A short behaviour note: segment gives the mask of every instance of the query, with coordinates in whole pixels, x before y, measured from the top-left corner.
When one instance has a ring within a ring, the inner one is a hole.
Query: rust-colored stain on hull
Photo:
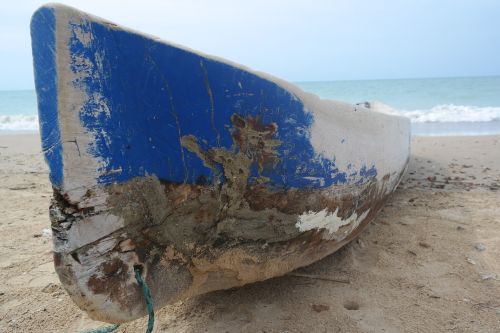
[[[50,209],[53,234],[55,267],[63,286],[78,306],[87,312],[91,318],[114,323],[129,321],[146,314],[145,302],[133,272],[138,268],[149,287],[156,307],[209,291],[234,287],[278,276],[327,256],[354,238],[376,215],[386,198],[396,187],[407,165],[410,145],[410,125],[407,119],[389,113],[387,107],[377,108],[368,103],[359,105],[323,100],[271,76],[127,29],[63,5],[49,4],[38,9],[33,15],[31,29],[42,148],[49,168],[54,194]]]
[[[67,290],[79,306],[87,311],[92,318],[112,322],[122,322],[145,315],[145,308],[140,291],[133,277],[133,266],[141,266],[158,308],[180,299],[215,290],[230,288],[280,275],[318,260],[334,252],[354,238],[374,217],[402,174],[386,175],[379,181],[375,180],[355,186],[336,186],[324,189],[267,189],[265,176],[250,185],[248,178],[251,163],[257,163],[260,171],[277,162],[272,149],[280,143],[272,137],[276,126],[262,124],[256,119],[233,116],[235,148],[231,151],[218,147],[204,152],[194,137],[183,137],[182,144],[215,170],[217,165],[222,165],[222,175],[226,181],[210,185],[179,184],[157,180],[154,176],[138,178],[123,184],[116,184],[108,188],[107,209],[102,211],[88,210],[76,211],[56,190],[52,204],[52,221],[56,243],[68,238],[68,224],[83,223],[91,217],[99,215],[104,222],[107,215],[118,216],[123,222],[123,227],[92,242],[65,252],[55,252],[56,270]],[[343,220],[356,216],[363,218],[355,226],[344,224],[333,235],[323,229],[302,231],[296,226],[301,214],[325,210]],[[109,302],[116,307],[116,311],[104,311],[97,305]]]

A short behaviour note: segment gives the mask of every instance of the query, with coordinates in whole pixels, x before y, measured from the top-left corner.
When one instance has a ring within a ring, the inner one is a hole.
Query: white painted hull
[[[156,308],[183,298],[215,290],[229,288],[281,275],[329,255],[357,236],[380,209],[387,195],[394,191],[407,166],[410,147],[410,125],[407,119],[391,114],[384,108],[322,100],[290,84],[221,59],[201,54],[118,26],[65,6],[50,5],[37,10],[32,19],[32,34],[42,142],[54,189],[54,199],[51,206],[55,266],[62,283],[75,302],[93,318],[110,322],[123,322],[145,315],[145,303],[134,276],[134,267],[140,267],[152,294]]]

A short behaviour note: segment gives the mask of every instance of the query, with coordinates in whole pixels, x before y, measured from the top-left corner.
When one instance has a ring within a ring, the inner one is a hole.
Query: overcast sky
[[[458,76],[500,75],[500,0],[319,0],[285,0],[281,1],[263,0],[238,1],[234,0],[80,0],[76,1],[60,1],[126,26],[211,54],[221,56],[291,81],[304,81]],[[30,15],[45,1],[23,0],[11,1],[3,0],[0,11],[0,90],[33,89],[33,81],[29,29]]]

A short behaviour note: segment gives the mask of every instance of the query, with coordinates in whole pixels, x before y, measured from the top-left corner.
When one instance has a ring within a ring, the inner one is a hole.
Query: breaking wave
[[[500,107],[482,107],[454,105],[439,105],[429,109],[407,110],[400,110],[402,114],[410,118],[413,123],[424,123],[465,122],[485,122],[500,121]],[[0,131],[38,131],[38,115],[0,115]]]
[[[0,131],[38,131],[38,116],[34,115],[0,115]]]
[[[500,107],[483,107],[469,106],[453,105],[439,105],[435,106],[430,109],[410,110],[402,110],[401,113],[410,118],[412,122],[417,123],[446,122],[481,122],[500,121]]]

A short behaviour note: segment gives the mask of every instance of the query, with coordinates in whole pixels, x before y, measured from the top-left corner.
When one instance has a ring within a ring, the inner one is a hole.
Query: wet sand
[[[171,305],[157,311],[156,332],[497,332],[500,325],[500,136],[414,138],[409,170],[399,188],[390,198],[381,213],[356,241],[321,261],[286,276],[232,290],[215,292]],[[43,161],[36,134],[0,135],[0,326],[0,332],[73,332],[105,325],[91,320],[73,304],[62,288],[53,269],[48,209],[51,193],[47,169]],[[145,330],[147,318],[121,325],[118,332],[141,332]]]

